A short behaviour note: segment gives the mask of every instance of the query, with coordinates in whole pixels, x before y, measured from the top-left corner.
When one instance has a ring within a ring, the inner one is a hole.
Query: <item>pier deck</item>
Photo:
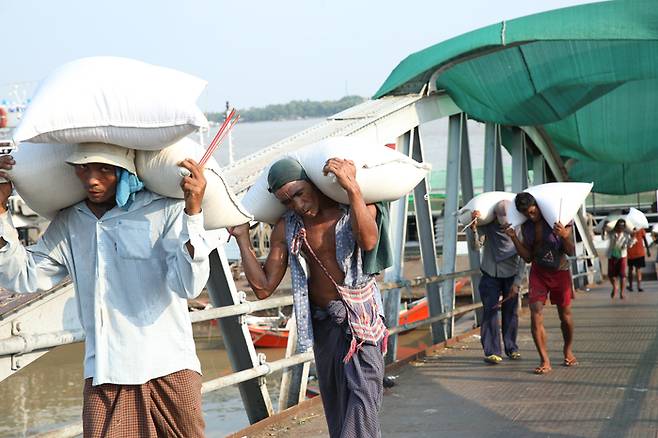
[[[528,311],[524,312],[520,321],[519,344],[523,356],[521,361],[506,361],[496,366],[484,364],[478,337],[472,336],[452,346],[428,351],[426,356],[411,362],[397,371],[397,386],[386,391],[381,415],[382,429],[385,437],[471,437],[475,436],[506,437],[658,437],[658,374],[655,367],[658,362],[658,283],[647,282],[643,293],[627,292],[624,300],[611,300],[608,282],[586,292],[579,292],[573,306],[575,325],[575,352],[581,364],[572,368],[562,367],[562,343],[557,313],[552,306],[546,309],[546,324],[553,370],[550,374],[539,376],[531,373],[538,361],[530,333]],[[271,437],[295,436],[314,437],[327,436],[321,403],[314,402],[307,409],[264,427],[247,429],[236,436]]]

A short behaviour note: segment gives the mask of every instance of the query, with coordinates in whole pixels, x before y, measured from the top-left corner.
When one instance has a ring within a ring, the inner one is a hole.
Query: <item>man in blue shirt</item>
[[[208,255],[212,247],[203,227],[202,201],[206,184],[202,169],[192,160],[185,160],[180,164],[192,173],[181,180],[185,201],[162,197],[145,189],[135,174],[134,150],[112,145],[91,143],[81,145],[67,160],[87,193],[87,199],[58,212],[44,234],[34,246],[26,248],[20,244],[5,205],[12,190],[11,183],[0,184],[0,286],[21,293],[49,290],[68,276],[73,279],[81,324],[85,331],[83,427],[85,437],[154,437],[159,436],[202,437],[205,427],[201,409],[201,379],[187,306],[187,299],[197,296],[206,284],[209,274]],[[1,156],[0,161],[0,176],[7,177],[7,172],[16,164],[11,156]]]

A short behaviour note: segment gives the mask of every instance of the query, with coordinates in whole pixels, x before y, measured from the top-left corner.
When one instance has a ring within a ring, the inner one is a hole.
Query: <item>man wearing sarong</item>
[[[480,267],[483,274],[478,289],[483,306],[483,313],[480,328],[481,343],[484,351],[484,361],[491,364],[498,364],[502,362],[503,347],[506,355],[513,360],[522,359],[516,342],[518,329],[517,298],[522,278],[525,272],[525,262],[518,256],[515,246],[505,232],[507,225],[505,201],[501,201],[494,207],[494,220],[490,223],[478,227],[476,219],[482,215],[478,210],[472,212],[473,221],[471,226],[474,236],[472,245],[473,249],[478,250],[483,247]],[[498,316],[499,309],[501,313],[503,346],[501,348],[501,327]]]
[[[506,229],[506,233],[512,240],[518,253],[526,262],[531,263],[529,278],[529,299],[531,314],[531,329],[534,342],[540,357],[540,365],[534,369],[535,374],[548,374],[552,369],[546,343],[543,310],[549,295],[552,304],[556,305],[561,323],[561,329],[564,341],[563,352],[563,366],[573,366],[577,364],[577,360],[572,351],[574,328],[571,309],[571,302],[573,291],[567,256],[574,256],[576,247],[571,239],[572,229],[570,224],[564,225],[558,222],[552,226],[547,223],[535,199],[531,194],[523,192],[515,196],[515,207],[529,219],[522,226],[522,241],[511,226]]]
[[[383,352],[386,346],[387,331],[383,323],[381,297],[373,275],[391,264],[386,231],[387,211],[383,204],[366,205],[355,178],[356,170],[353,162],[336,158],[328,160],[324,168],[325,173],[333,173],[349,197],[349,205],[340,204],[327,197],[310,182],[302,166],[296,160],[285,158],[273,164],[268,175],[269,190],[289,209],[274,227],[270,239],[270,251],[264,265],[260,265],[254,254],[246,224],[229,230],[235,236],[241,252],[243,267],[247,280],[259,299],[267,298],[273,293],[290,264],[295,314],[298,333],[297,352],[304,352],[313,347],[323,405],[331,437],[377,437],[381,435],[378,414],[382,399],[384,367]]]
[[[86,191],[87,199],[58,212],[39,241],[27,249],[21,245],[5,205],[13,189],[10,183],[0,184],[0,286],[16,292],[25,293],[49,290],[70,275],[74,285],[80,321],[86,335],[84,364],[83,427],[84,438],[203,437],[205,425],[201,407],[201,371],[195,348],[186,299],[198,296],[209,278],[209,253],[212,248],[204,230],[201,204],[206,184],[202,169],[192,160],[185,160],[180,164],[192,173],[181,181],[185,201],[162,197],[145,189],[136,175],[133,150],[100,143],[81,144],[67,160]],[[5,177],[15,163],[11,156],[1,156],[0,161],[0,176]]]

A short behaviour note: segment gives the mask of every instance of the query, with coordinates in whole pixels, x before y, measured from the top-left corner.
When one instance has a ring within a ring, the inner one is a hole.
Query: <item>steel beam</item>
[[[459,192],[460,170],[462,143],[461,139],[463,130],[462,126],[467,122],[464,113],[450,116],[449,121],[447,158],[446,195],[444,210],[443,230],[444,232],[442,254],[442,272],[454,272],[456,267],[457,223],[457,212],[459,208]],[[455,305],[454,286],[454,278],[443,282],[442,292],[443,312],[453,311]],[[446,332],[448,337],[452,337],[454,326],[454,317],[446,322]]]
[[[246,370],[260,366],[261,362],[256,351],[243,317],[237,316],[223,318],[218,320],[223,337],[226,350],[234,372]],[[221,246],[210,254],[210,276],[207,288],[213,306],[220,307],[240,304],[241,300],[232,277],[229,266],[223,246]],[[239,388],[247,416],[252,424],[269,416],[273,413],[271,401],[264,378],[256,378],[240,383]]]
[[[474,194],[468,130],[468,125],[466,121],[461,125],[461,172],[460,176],[461,182],[462,204],[465,204],[473,198]],[[465,230],[467,238],[469,265],[471,270],[478,270],[478,273],[471,275],[472,298],[473,303],[481,302],[479,291],[479,284],[481,276],[479,272],[480,266],[480,251],[473,249],[474,239],[474,235],[469,226]],[[475,319],[477,326],[482,319],[482,309],[478,308],[475,312]]]
[[[495,146],[496,154],[495,161],[496,159],[495,176],[496,180],[495,185],[495,190],[502,191],[506,190],[502,157],[502,148],[501,144],[502,138],[500,125],[497,125],[496,130],[496,141]]]
[[[483,187],[483,192],[487,192],[494,191],[496,186],[496,162],[497,126],[496,124],[487,122],[485,125],[484,150],[484,164]]]
[[[512,158],[512,191],[517,193],[523,191],[527,186],[528,177],[527,162],[524,134],[519,128],[513,128],[511,145],[510,146]]]
[[[392,203],[390,214],[390,223],[389,232],[393,255],[393,265],[384,271],[384,282],[399,282],[403,279],[404,265],[404,247],[406,239],[407,216],[408,210],[408,195],[404,195],[396,202]],[[400,308],[401,288],[389,289],[384,297],[385,316],[387,327],[392,328],[398,326]],[[387,353],[385,359],[386,363],[393,363],[397,356],[398,334],[393,334],[388,337]],[[398,138],[397,145],[397,150],[409,157],[411,149],[411,141],[414,131],[409,131]]]
[[[434,230],[434,226],[429,198],[429,177],[425,177],[414,189],[414,204],[421,256],[424,272],[426,277],[438,275],[438,269]],[[444,312],[444,302],[439,285],[435,283],[426,284],[426,290],[429,308],[430,316],[438,315]],[[423,162],[423,150],[418,127],[413,130],[412,140],[412,158],[419,162]],[[448,339],[449,335],[445,322],[437,322],[431,325],[433,341],[437,343]]]
[[[533,185],[537,185],[542,184],[546,182],[545,164],[545,160],[543,156],[539,154],[533,155]]]

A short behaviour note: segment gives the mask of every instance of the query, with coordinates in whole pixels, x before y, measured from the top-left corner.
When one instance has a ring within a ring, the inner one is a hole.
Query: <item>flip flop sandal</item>
[[[571,357],[573,358],[565,358],[563,362],[563,365],[567,367],[570,367],[578,365],[578,361],[576,357]]]
[[[540,366],[534,369],[534,374],[538,375],[542,375],[550,373],[552,371],[552,367]]]

